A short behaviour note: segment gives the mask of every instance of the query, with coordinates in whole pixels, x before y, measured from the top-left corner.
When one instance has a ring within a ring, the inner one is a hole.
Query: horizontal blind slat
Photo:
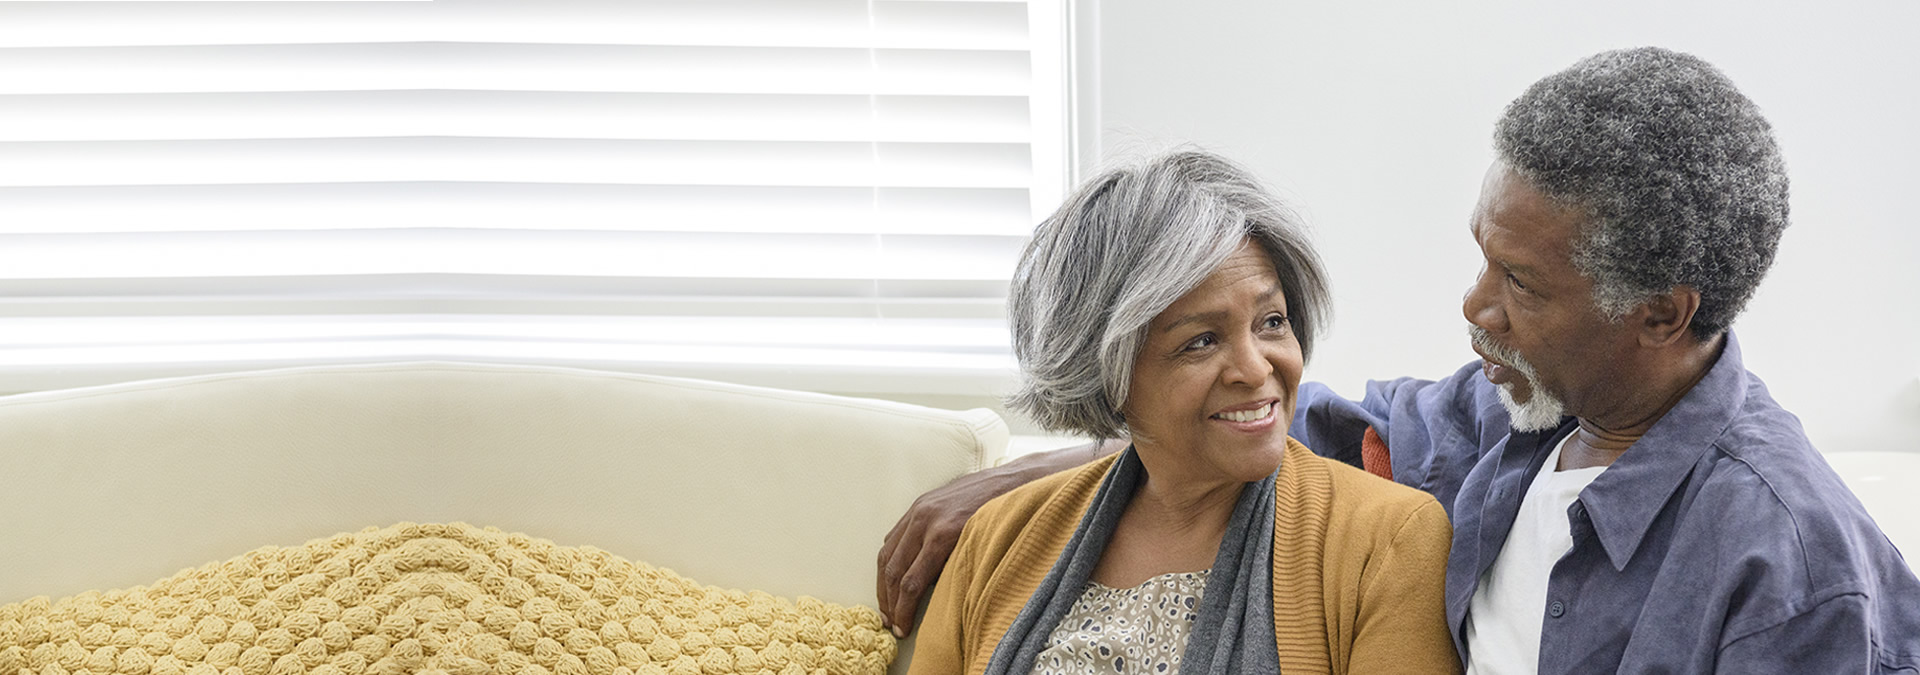
[[[530,231],[450,229],[129,233],[108,235],[0,234],[0,279],[26,279],[185,277],[248,277],[286,275],[455,274],[558,275],[739,279],[900,279],[988,281],[1010,278],[1012,261],[1024,242],[1021,237],[822,234],[764,234],[754,237],[753,246],[742,246],[738,234],[703,232]]]
[[[279,229],[377,229],[448,225],[473,229],[639,230],[782,233],[989,234],[1021,237],[1032,229],[1025,189],[602,185],[523,183],[395,183],[36,187],[0,188],[0,233],[57,233],[274,230]]]
[[[1000,303],[1009,280],[928,279],[714,278],[702,277],[428,273],[352,274],[245,276],[207,276],[32,279],[0,278],[0,303],[8,307],[8,315],[49,315],[98,313],[84,308],[100,304],[122,305],[133,315],[216,314],[220,311],[148,310],[149,305],[176,303],[213,305],[286,300],[292,308],[308,303],[390,301],[394,303],[497,302],[518,307],[507,314],[565,314],[574,311],[545,305],[679,301],[724,303],[757,301],[841,303],[854,302]],[[405,312],[424,312],[427,305],[411,305]],[[483,310],[452,313],[490,313]]]
[[[870,23],[866,0],[717,0],[713,1],[545,0],[538,2],[493,2],[469,0],[439,0],[430,3],[170,2],[0,2],[0,47],[151,45],[276,44],[324,41],[361,42],[412,41],[510,41],[605,44],[1028,49],[1026,14],[1022,4],[939,2],[879,5]]]
[[[1031,78],[1029,57],[1021,50],[807,48],[427,42],[400,43],[260,44],[210,46],[0,49],[0,94],[197,93],[407,89],[477,89],[602,92],[1026,96]]]
[[[144,317],[55,319],[29,318],[0,320],[7,330],[4,342],[11,347],[89,347],[125,345],[138,341],[165,344],[233,344],[294,339],[316,340],[472,337],[499,340],[539,340],[633,344],[686,344],[689,334],[710,345],[764,345],[750,318],[721,317],[518,317],[502,315],[406,316],[354,315],[320,316],[277,316],[273,322],[250,322],[215,316],[182,317],[171,321]],[[899,321],[847,318],[819,318],[788,321],[781,342],[794,347],[850,347],[891,350],[937,347],[963,353],[998,354],[1006,352],[1005,339],[995,322],[970,319]]]
[[[1017,188],[1029,185],[1032,159],[1025,144],[993,144],[671,141],[407,137],[339,139],[0,143],[0,186],[149,185],[231,183],[430,181],[544,182],[698,185],[783,185]]]
[[[1025,97],[941,97],[642,94],[470,91],[374,91],[368,92],[115,95],[0,96],[0,141],[60,141],[340,138],[442,135],[484,137],[621,139],[626,140],[829,141],[1026,143],[1030,121]]]
[[[63,279],[0,279],[0,318],[102,318],[129,317],[485,314],[528,317],[607,316],[895,317],[906,318],[999,318],[1003,315],[1006,280],[737,279],[414,273],[410,274],[243,277],[166,277]]]

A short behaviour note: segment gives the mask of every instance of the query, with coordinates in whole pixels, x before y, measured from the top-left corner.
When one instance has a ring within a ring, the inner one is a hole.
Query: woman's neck
[[[1130,501],[1116,526],[1114,534],[1093,573],[1093,580],[1109,587],[1128,588],[1163,574],[1211,569],[1244,483],[1186,484],[1149,475]]]
[[[1141,518],[1141,525],[1167,532],[1180,532],[1198,529],[1217,531],[1215,539],[1224,532],[1244,486],[1241,482],[1213,481],[1202,483],[1169,479],[1156,479],[1149,474],[1128,506],[1127,515]]]

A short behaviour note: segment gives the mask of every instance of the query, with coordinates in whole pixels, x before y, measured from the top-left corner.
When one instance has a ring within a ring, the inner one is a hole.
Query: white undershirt
[[[1512,527],[1494,563],[1477,585],[1466,620],[1467,675],[1500,675],[1537,672],[1550,573],[1558,560],[1572,548],[1568,509],[1580,492],[1605,470],[1604,466],[1555,472],[1561,452],[1572,439],[1571,434],[1553,450],[1525,494]]]

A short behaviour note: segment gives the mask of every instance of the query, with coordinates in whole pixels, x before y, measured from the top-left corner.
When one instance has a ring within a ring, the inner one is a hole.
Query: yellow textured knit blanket
[[[544,540],[461,524],[401,524],[311,541],[300,547],[265,547],[227,561],[187,570],[145,588],[85,593],[52,603],[44,596],[0,607],[0,674],[124,673],[159,675],[387,675],[403,673],[497,674],[704,675],[759,672],[774,675],[880,675],[895,656],[896,644],[872,608],[835,606],[804,596],[795,602],[765,594],[707,587],[665,570],[625,560],[590,547],[563,547]]]

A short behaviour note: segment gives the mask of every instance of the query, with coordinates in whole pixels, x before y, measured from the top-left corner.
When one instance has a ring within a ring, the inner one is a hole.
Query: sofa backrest
[[[171,379],[0,398],[0,603],[137,585],[269,544],[292,545],[335,533],[402,522],[464,522],[530,534],[570,546],[588,545],[679,572],[703,583],[850,604],[874,604],[874,562],[884,534],[917,495],[999,457],[1008,431],[989,410],[949,411],[896,403],[682,379],[557,368],[448,363],[303,368]]]

